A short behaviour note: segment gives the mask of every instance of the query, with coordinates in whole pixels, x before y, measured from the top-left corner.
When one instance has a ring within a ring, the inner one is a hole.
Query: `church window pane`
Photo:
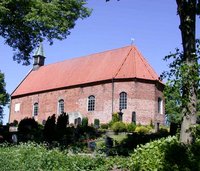
[[[33,110],[33,116],[37,116],[38,114],[38,103],[34,103]]]
[[[125,92],[121,92],[120,94],[119,105],[119,109],[127,109],[127,93]]]
[[[58,110],[59,114],[65,113],[64,112],[64,100],[62,98],[60,101],[59,99],[58,106]]]
[[[95,109],[95,96],[92,95],[88,97],[88,111],[94,111]]]

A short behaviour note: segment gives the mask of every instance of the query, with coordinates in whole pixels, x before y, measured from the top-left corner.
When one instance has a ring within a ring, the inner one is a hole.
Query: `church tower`
[[[44,65],[45,59],[43,48],[43,46],[41,42],[35,53],[33,57],[34,58],[33,69],[34,70],[36,70],[40,67]]]

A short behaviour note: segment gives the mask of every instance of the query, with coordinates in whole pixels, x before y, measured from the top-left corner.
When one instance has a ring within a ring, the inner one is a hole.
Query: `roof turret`
[[[40,41],[40,43],[36,51],[35,52],[34,57],[33,55],[34,61],[33,66],[33,70],[36,70],[40,67],[44,65],[45,59],[43,47],[42,43]]]

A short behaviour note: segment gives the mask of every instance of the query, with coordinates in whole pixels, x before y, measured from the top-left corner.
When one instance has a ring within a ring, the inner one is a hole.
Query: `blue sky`
[[[44,42],[44,50],[46,58],[45,64],[55,63],[56,62],[71,58],[83,56],[90,54],[126,46],[131,44],[131,38],[135,39],[134,43],[143,55],[159,75],[165,70],[167,70],[167,63],[162,60],[164,56],[168,55],[171,51],[173,52],[176,47],[181,47],[181,35],[179,29],[178,30],[179,20],[176,10],[176,5],[175,0],[123,0],[119,1],[115,0],[111,0],[106,3],[105,0],[88,0],[88,4],[86,6],[94,10],[89,18],[82,20],[78,20],[75,28],[71,30],[71,34],[66,40],[60,41],[55,41],[51,47],[47,42]],[[0,57],[1,61],[0,70],[5,74],[6,88],[10,95],[12,92],[31,69],[33,65],[27,66],[23,66],[12,60],[13,51],[10,47],[4,44],[4,40],[0,37]],[[8,108],[6,107],[4,112],[5,114],[4,123],[7,123],[9,112]],[[200,18],[197,21],[197,37],[200,38]]]

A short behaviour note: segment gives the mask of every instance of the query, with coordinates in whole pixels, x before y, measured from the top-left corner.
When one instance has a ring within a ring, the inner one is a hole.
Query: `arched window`
[[[127,93],[126,92],[122,92],[120,93],[119,102],[119,109],[127,109]]]
[[[162,98],[159,97],[158,100],[158,114],[163,114],[163,102]]]
[[[38,107],[39,109],[37,101],[35,104],[34,102],[33,109],[33,116],[37,116],[38,114]]]
[[[64,113],[64,100],[62,99],[61,98],[58,102],[58,113],[60,114]]]
[[[88,97],[88,111],[94,111],[95,109],[95,96],[92,95]]]

